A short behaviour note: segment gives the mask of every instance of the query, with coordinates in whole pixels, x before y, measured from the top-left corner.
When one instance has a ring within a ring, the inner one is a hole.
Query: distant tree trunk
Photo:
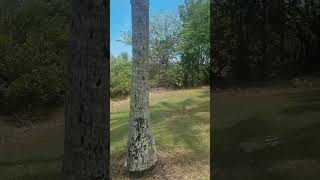
[[[109,19],[107,16],[109,13],[109,1],[105,0],[72,0],[72,7],[71,44],[71,51],[70,58],[66,62],[66,82],[65,105],[65,128],[64,159],[63,172],[65,180],[106,180],[109,176],[109,121],[108,117],[109,103],[109,45],[108,41],[109,35],[108,27]]]
[[[246,61],[247,61],[247,54],[248,46],[246,41],[244,29],[245,21],[244,14],[242,11],[243,7],[245,4],[246,3],[241,0],[237,0],[237,9],[240,11],[238,11],[237,34],[238,42],[236,64],[236,76],[243,80],[249,79],[248,78],[248,65]]]
[[[164,80],[167,68],[167,62],[166,57],[162,56],[159,62],[159,85],[161,86],[165,86],[167,85],[165,79]]]
[[[157,156],[155,144],[152,137],[150,122],[149,107],[149,56],[149,0],[131,0],[132,18],[132,40],[133,54],[132,71],[130,111],[129,118],[128,147],[128,159],[127,159],[129,171],[133,172],[146,170],[155,164],[157,160]]]
[[[286,20],[286,9],[284,0],[282,0],[280,1],[281,11],[282,9],[281,14],[281,15],[280,19],[281,17],[280,33],[280,59],[281,63],[284,63],[285,59],[285,49],[284,45],[285,46],[284,42],[285,38],[285,30],[286,24],[285,26]]]
[[[185,69],[184,74],[184,85],[185,87],[189,87],[189,76],[187,71]]]
[[[268,60],[268,0],[263,0],[263,24],[264,22],[263,29],[262,46],[262,58],[260,64],[260,77],[261,79],[265,79],[267,74],[266,73],[266,64]]]

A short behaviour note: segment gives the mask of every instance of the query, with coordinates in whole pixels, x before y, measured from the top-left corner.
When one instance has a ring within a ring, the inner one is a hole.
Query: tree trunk
[[[71,51],[70,58],[66,63],[66,83],[65,106],[65,127],[64,160],[63,174],[65,180],[104,180],[109,178],[109,118],[108,114],[110,105],[109,100],[109,33],[109,19],[107,16],[109,13],[109,1],[105,0],[72,0],[72,7],[71,44]]]
[[[268,15],[268,2],[270,1],[264,0],[263,1],[263,28],[262,45],[262,56],[260,64],[260,78],[264,80],[265,79],[267,75],[266,64],[268,60]]]
[[[245,42],[245,39],[244,34],[245,34],[244,29],[243,27],[245,23],[244,20],[244,16],[242,10],[244,4],[242,0],[237,0],[237,7],[239,11],[238,14],[238,22],[237,26],[238,30],[238,34],[237,38],[238,38],[237,57],[236,61],[237,71],[236,69],[237,77],[241,78],[243,80],[247,79],[247,72],[248,74],[246,67],[246,57],[245,57],[247,53],[247,45],[245,45],[249,42]]]
[[[132,38],[133,56],[132,69],[131,92],[130,110],[129,119],[128,148],[128,168],[130,172],[146,170],[155,164],[157,160],[156,148],[152,136],[150,124],[149,105],[149,66],[149,0],[131,0],[132,16]]]
[[[280,1],[281,11],[282,9],[281,14],[281,15],[280,19],[281,17],[280,33],[280,60],[281,64],[284,63],[285,59],[285,43],[284,45],[285,38],[286,18],[286,8],[284,0],[282,0]]]

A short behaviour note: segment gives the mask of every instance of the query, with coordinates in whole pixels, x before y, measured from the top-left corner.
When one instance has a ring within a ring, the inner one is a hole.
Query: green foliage
[[[178,88],[182,87],[183,83],[183,72],[182,65],[178,63],[174,64],[171,64],[168,68],[163,74],[164,75],[160,76],[160,81],[165,87],[169,87]]]
[[[25,74],[13,81],[6,87],[5,92],[8,104],[5,108],[10,111],[16,108],[25,107],[32,104],[37,103],[45,102],[46,103],[54,103],[57,99],[61,98],[63,88],[61,75],[58,77],[55,76],[60,73],[56,71],[59,67],[54,66],[50,67],[46,67],[41,69],[34,69],[31,73]],[[14,110],[19,110],[18,108]]]
[[[193,86],[205,84],[209,84],[209,72],[210,68],[209,49],[210,45],[209,40],[209,4],[208,0],[193,0],[191,1],[185,1],[184,5],[179,6],[179,14],[161,13],[151,18],[150,23],[150,81],[151,87],[170,87]],[[119,41],[127,45],[131,45],[131,32],[124,32],[120,40]]]
[[[6,112],[13,112],[23,110],[36,104],[59,102],[64,92],[63,79],[63,64],[67,57],[67,48],[69,39],[70,11],[70,4],[63,0],[2,0],[0,3],[1,8],[0,37],[0,101],[1,113]],[[190,6],[186,4],[185,8],[193,12],[185,15],[180,14],[180,19],[177,15],[165,13],[154,16],[151,20],[150,29],[150,83],[152,87],[157,87],[161,86],[170,87],[178,87],[188,85],[185,80],[203,83],[207,77],[209,36],[208,5],[207,1],[196,1],[195,5]],[[130,87],[130,79],[131,63],[127,54],[122,54],[118,57],[111,58],[111,97],[117,97],[129,95]],[[123,42],[130,45],[130,32],[123,36]],[[191,83],[195,85],[198,83]]]
[[[0,2],[4,11],[1,15],[0,30],[0,44],[1,48],[0,53],[0,80],[1,84],[0,89],[0,102],[1,112],[9,113],[25,109],[35,104],[58,102],[63,94],[63,63],[67,57],[66,50],[69,39],[69,28],[70,20],[69,9],[69,4],[62,0],[27,0],[23,1],[13,0],[4,0]]]
[[[182,21],[182,25],[181,36],[182,40],[180,46],[181,63],[183,67],[184,71],[184,78],[183,82],[184,86],[193,86],[208,83],[209,75],[210,64],[209,53],[210,46],[209,39],[210,35],[209,16],[209,0],[192,0],[190,1],[185,1],[185,4],[180,6],[179,9],[180,18]]]
[[[111,97],[115,98],[116,97],[121,97],[129,95],[130,91],[131,73],[131,62],[127,59],[125,59],[129,57],[128,56],[124,54],[119,55],[121,56],[116,57],[112,56],[111,59],[111,66],[110,70],[111,80],[110,86],[111,90]]]
[[[152,17],[150,25],[150,58],[153,63],[160,63],[164,65],[168,64],[169,62],[177,56],[178,52],[178,48],[180,41],[179,32],[180,34],[181,28],[181,22],[177,16],[173,14],[159,14],[155,16]]]
[[[227,0],[223,1],[213,0],[212,3],[212,24],[213,29],[212,34],[213,38],[212,51],[214,73],[217,78],[221,78],[222,72],[225,68],[231,69],[230,74],[234,80],[265,80],[274,77],[288,77],[306,75],[319,72],[320,62],[318,59],[319,55],[320,22],[318,9],[320,4],[314,0],[298,1],[273,0],[269,1],[247,1],[241,0],[237,1]]]

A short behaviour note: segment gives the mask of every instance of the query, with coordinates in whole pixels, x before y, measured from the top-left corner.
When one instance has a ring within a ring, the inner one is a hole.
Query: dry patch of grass
[[[134,174],[130,174],[124,167],[124,159],[114,159],[111,163],[111,176],[115,179],[127,180],[131,179],[152,180],[177,180],[175,179],[184,180],[202,180],[209,179],[209,164],[205,161],[198,161],[194,159],[190,158],[190,154],[186,152],[182,151],[178,151],[168,152],[159,151],[158,153],[159,159],[155,166],[148,171]]]

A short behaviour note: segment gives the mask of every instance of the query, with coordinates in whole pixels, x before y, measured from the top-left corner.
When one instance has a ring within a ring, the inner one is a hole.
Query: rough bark
[[[71,52],[70,57],[66,63],[66,82],[65,105],[65,126],[64,161],[63,174],[65,180],[102,180],[109,179],[109,77],[109,20],[108,16],[109,12],[109,1],[105,0],[72,0],[72,7],[71,44]]]
[[[131,0],[132,16],[132,43],[133,51],[132,49],[133,56],[132,69],[131,92],[130,110],[129,119],[128,148],[128,170],[132,172],[141,171],[148,169],[156,163],[157,159],[156,148],[152,136],[150,124],[149,107],[149,83],[148,85],[149,77],[149,0]]]

